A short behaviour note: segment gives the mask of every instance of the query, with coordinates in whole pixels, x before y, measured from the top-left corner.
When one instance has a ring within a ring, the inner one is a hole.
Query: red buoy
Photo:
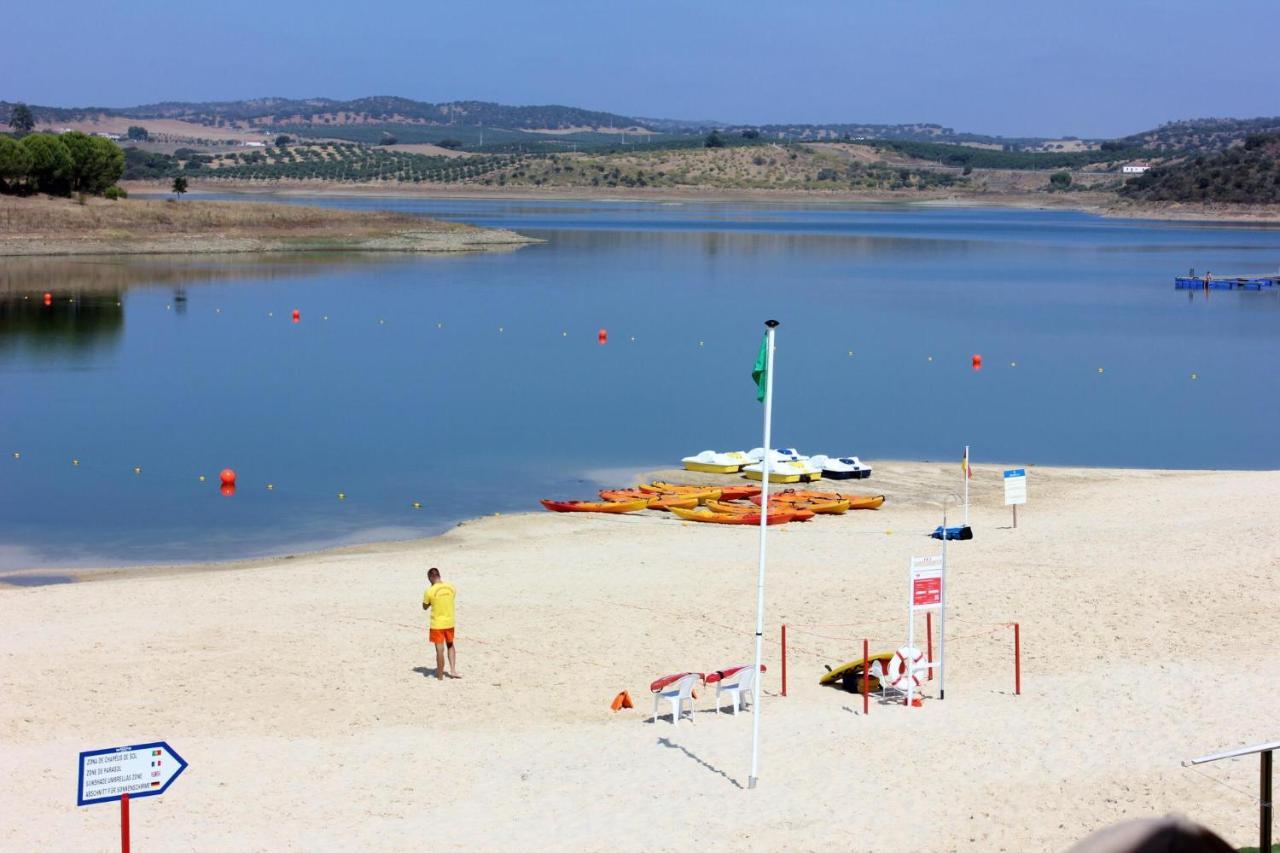
[[[292,322],[296,323],[300,322],[300,310],[294,309],[292,312]]]
[[[43,302],[45,306],[51,306],[53,298],[51,292],[45,292],[43,295]]]
[[[223,483],[220,487],[220,491],[223,496],[229,497],[234,495],[236,491],[236,487],[234,483]]]
[[[601,328],[598,332],[598,340],[599,344],[603,345],[607,343],[608,336],[607,329]]]
[[[221,482],[225,485],[229,485],[234,487],[237,475],[233,469],[228,468],[222,470],[219,475]]]
[[[982,356],[979,354],[974,354],[972,357],[972,367],[975,371],[981,369],[982,365]]]

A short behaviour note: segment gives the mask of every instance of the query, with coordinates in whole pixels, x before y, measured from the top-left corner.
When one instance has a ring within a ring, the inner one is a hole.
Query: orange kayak
[[[662,481],[655,481],[651,483],[640,486],[639,490],[646,493],[677,493],[681,494],[700,493],[709,490],[719,491],[719,499],[726,501],[741,500],[760,495],[761,487],[756,485],[699,486],[693,485],[675,484]]]
[[[668,510],[673,505],[685,508],[694,508],[704,496],[697,494],[646,493],[636,489],[606,489],[599,492],[601,498],[607,501],[626,501],[643,500],[647,502],[647,509]],[[710,497],[712,491],[705,494]]]
[[[759,526],[761,517],[759,512],[749,514],[714,512],[705,508],[690,510],[672,508],[671,512],[684,520],[710,523]],[[813,513],[806,510],[771,511],[768,515],[767,524],[773,525],[797,521],[805,521],[813,517]]]
[[[848,501],[850,509],[877,509],[885,502],[885,495],[858,495],[835,492],[787,489],[770,495],[770,502],[785,505],[800,505],[812,503],[826,503]],[[750,498],[753,503],[759,505],[760,495]]]
[[[540,502],[546,509],[556,512],[628,513],[645,509],[648,504],[648,499],[640,499],[629,501],[614,501],[598,502],[576,501],[557,501],[545,499]]]

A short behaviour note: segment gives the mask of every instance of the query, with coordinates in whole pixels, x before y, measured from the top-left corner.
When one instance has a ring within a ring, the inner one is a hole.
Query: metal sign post
[[[1013,528],[1017,529],[1017,505],[1027,503],[1027,481],[1025,469],[1012,469],[1003,471],[1004,482],[1005,504],[1013,507]]]
[[[137,745],[94,750],[79,753],[78,770],[77,805],[82,806],[119,801],[121,812],[121,841],[123,853],[128,853],[130,842],[130,802],[135,799],[163,794],[189,764],[166,743],[162,741]]]
[[[914,619],[916,612],[942,608],[944,597],[945,558],[941,555],[911,557],[909,571],[909,596],[908,607],[909,621],[907,647],[914,649]],[[907,703],[909,707],[914,697],[914,672],[907,672]],[[944,632],[940,635],[939,650],[939,661],[944,660],[945,636]],[[940,681],[940,698],[942,698],[944,667],[937,665]],[[931,659],[927,665],[931,668],[936,665]],[[905,661],[908,667],[915,665],[911,661]]]

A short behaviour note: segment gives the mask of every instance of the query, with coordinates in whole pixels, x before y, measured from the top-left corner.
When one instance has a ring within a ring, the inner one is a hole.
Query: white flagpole
[[[965,512],[965,518],[964,522],[965,526],[969,526],[970,522],[969,513],[969,491],[970,469],[969,448],[966,444],[964,454],[964,490]]]
[[[752,717],[752,753],[748,789],[755,789],[758,779],[760,716],[762,637],[764,621],[764,598],[766,551],[766,535],[769,511],[769,479],[771,471],[771,422],[774,370],[774,348],[775,330],[779,323],[770,319],[766,324],[766,383],[764,403],[764,422],[761,505],[760,521],[757,614],[755,638],[755,678],[753,686]]]

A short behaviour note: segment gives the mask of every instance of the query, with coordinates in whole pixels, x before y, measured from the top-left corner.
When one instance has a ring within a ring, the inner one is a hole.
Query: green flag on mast
[[[766,333],[763,338],[760,347],[751,375],[757,386],[757,400],[762,403],[766,396],[768,352],[768,334]]]

